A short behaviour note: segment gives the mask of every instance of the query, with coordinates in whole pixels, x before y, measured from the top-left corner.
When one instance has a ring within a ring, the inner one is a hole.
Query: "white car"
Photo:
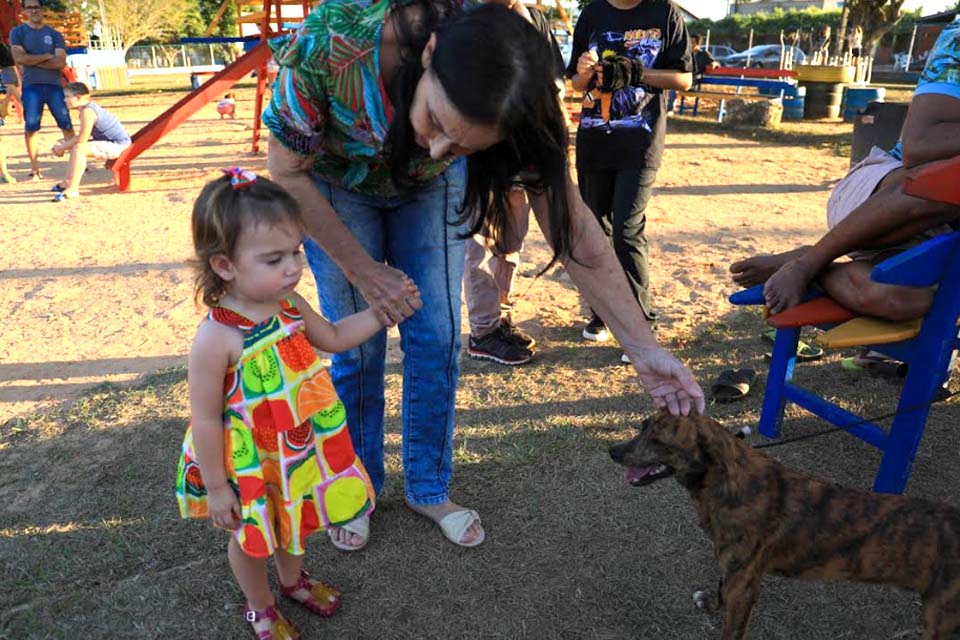
[[[728,57],[723,61],[723,66],[736,67],[745,67],[749,58],[749,66],[760,68],[778,68],[780,64],[782,46],[774,44],[755,46],[747,50]],[[793,57],[792,61],[794,65],[803,64],[807,54],[797,47],[793,47]]]

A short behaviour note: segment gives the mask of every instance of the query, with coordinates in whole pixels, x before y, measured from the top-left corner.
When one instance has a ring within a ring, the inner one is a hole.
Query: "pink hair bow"
[[[238,167],[232,167],[230,168],[221,169],[224,173],[230,176],[230,181],[233,188],[241,190],[246,188],[256,181],[257,176],[254,172],[242,169]]]

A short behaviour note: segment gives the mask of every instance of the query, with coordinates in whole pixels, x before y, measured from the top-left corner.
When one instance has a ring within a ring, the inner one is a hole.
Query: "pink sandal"
[[[312,580],[306,570],[301,570],[301,576],[293,586],[279,585],[281,593],[286,597],[296,602],[315,614],[324,617],[332,616],[339,608],[341,604],[341,592],[334,587],[318,580]],[[310,592],[310,597],[304,600],[300,600],[291,595],[300,590],[304,590]]]
[[[299,631],[287,620],[280,614],[275,605],[271,605],[261,610],[253,610],[248,603],[245,603],[244,612],[245,619],[252,624],[264,620],[271,620],[271,625],[269,629],[261,631],[255,631],[257,640],[297,640],[301,638]]]

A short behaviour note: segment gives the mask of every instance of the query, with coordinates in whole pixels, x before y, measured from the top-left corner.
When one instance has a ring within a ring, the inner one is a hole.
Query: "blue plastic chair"
[[[826,420],[881,450],[882,456],[873,487],[873,491],[900,494],[905,489],[935,393],[949,378],[953,351],[959,347],[957,321],[960,313],[960,231],[939,236],[885,261],[873,268],[871,277],[876,282],[917,287],[938,286],[931,308],[923,320],[918,335],[910,339],[887,344],[863,346],[907,363],[908,369],[897,408],[898,412],[889,430],[869,422],[792,382],[801,326],[783,327],[777,329],[759,427],[760,433],[769,438],[780,438],[785,402],[790,401]],[[731,295],[730,302],[739,305],[764,304],[761,285]],[[776,325],[777,315],[767,320]],[[833,325],[817,325],[828,330]]]

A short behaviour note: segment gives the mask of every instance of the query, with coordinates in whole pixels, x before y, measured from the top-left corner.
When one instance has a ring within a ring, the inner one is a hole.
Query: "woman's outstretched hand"
[[[370,262],[366,267],[355,273],[352,282],[358,289],[383,326],[392,326],[409,317],[422,307],[422,301],[416,287],[404,272],[379,262]]]
[[[697,414],[702,414],[705,408],[704,394],[689,369],[670,353],[660,347],[644,348],[629,354],[633,365],[640,377],[642,384],[659,410],[665,408],[673,415],[688,415],[693,407]]]

